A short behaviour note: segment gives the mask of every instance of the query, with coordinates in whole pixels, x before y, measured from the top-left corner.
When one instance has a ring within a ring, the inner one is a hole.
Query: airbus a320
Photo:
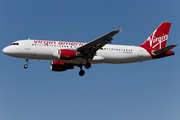
[[[28,66],[29,59],[33,59],[52,60],[50,67],[52,71],[56,71],[60,72],[72,69],[76,66],[80,68],[79,75],[82,76],[86,73],[82,68],[84,66],[88,70],[92,64],[103,63],[120,64],[125,63],[129,63],[145,61],[155,59],[161,58],[169,56],[174,55],[174,52],[170,50],[177,45],[172,45],[166,46],[166,44],[168,37],[171,24],[170,22],[163,22],[148,38],[144,43],[138,46],[134,46],[120,45],[109,44],[113,39],[112,37],[119,32],[121,32],[121,29],[119,30],[112,31],[88,43],[70,42],[63,41],[41,40],[34,40],[29,39],[23,40],[19,40],[14,42],[10,45],[4,48],[3,51],[5,54],[13,57],[24,58],[26,62],[24,66],[25,70]]]

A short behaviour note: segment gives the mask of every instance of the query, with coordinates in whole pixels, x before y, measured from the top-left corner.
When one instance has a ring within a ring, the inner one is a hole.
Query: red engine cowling
[[[75,67],[73,66],[63,62],[57,61],[52,61],[51,63],[51,67],[50,67],[52,71],[60,71],[58,72],[62,71],[66,71],[68,69],[72,69]]]
[[[65,60],[69,60],[76,59],[74,58],[78,55],[77,54],[76,50],[60,49],[62,50],[59,51],[60,59]]]

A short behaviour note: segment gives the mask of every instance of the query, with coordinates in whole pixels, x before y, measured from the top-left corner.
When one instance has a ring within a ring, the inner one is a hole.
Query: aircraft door
[[[142,48],[138,48],[138,55],[139,57],[143,57],[143,49]]]
[[[25,41],[25,50],[30,50],[30,39],[26,40]]]

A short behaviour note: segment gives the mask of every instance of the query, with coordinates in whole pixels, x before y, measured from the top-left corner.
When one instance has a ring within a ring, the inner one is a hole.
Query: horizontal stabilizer
[[[168,46],[163,48],[155,51],[152,53],[158,54],[165,53],[172,49],[173,48],[177,46],[178,45],[170,45]]]

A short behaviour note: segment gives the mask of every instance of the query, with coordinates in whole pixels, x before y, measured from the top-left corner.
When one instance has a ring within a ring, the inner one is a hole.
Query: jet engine
[[[56,72],[65,71],[68,69],[73,69],[74,67],[74,66],[67,63],[62,62],[58,61],[53,61],[52,60],[51,65],[50,67],[52,71],[58,71]]]
[[[53,54],[53,56],[59,59],[64,60],[72,60],[76,58],[78,56],[82,56],[82,53],[79,52],[75,50],[63,49],[62,49],[55,51]]]
[[[76,50],[60,49],[62,50],[59,50],[59,55],[60,59],[65,60],[69,60],[76,59],[74,58],[78,55],[77,54]]]

